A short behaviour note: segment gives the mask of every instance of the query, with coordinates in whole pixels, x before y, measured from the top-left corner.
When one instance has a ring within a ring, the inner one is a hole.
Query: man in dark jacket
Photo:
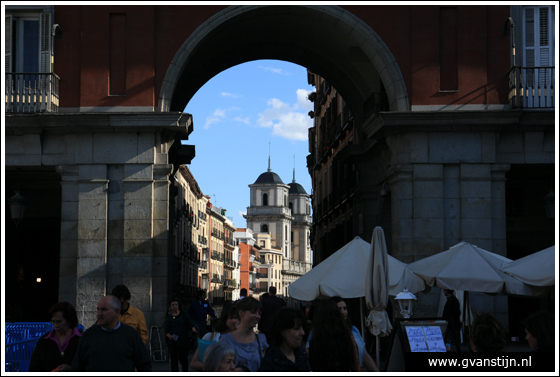
[[[265,299],[261,302],[263,309],[260,322],[258,326],[260,332],[264,333],[270,345],[269,330],[271,325],[271,321],[273,317],[279,309],[286,305],[286,303],[283,299],[276,296],[276,287],[270,285],[269,290],[269,297]]]
[[[201,338],[208,332],[207,330],[206,323],[208,315],[213,318],[216,319],[215,313],[211,305],[207,299],[206,301],[206,290],[199,289],[196,295],[196,299],[192,301],[188,309],[187,314],[191,321],[193,326],[196,328],[198,337]]]

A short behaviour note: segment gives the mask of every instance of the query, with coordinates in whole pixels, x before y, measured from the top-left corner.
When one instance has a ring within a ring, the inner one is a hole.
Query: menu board
[[[405,326],[406,332],[410,347],[411,352],[446,352],[446,348],[443,339],[442,328],[438,325],[430,325],[413,324]]]

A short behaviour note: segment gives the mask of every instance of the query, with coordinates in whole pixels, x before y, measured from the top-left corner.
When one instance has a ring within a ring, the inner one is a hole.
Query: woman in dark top
[[[190,321],[185,312],[180,310],[178,299],[170,299],[170,315],[167,317],[165,326],[166,336],[168,339],[168,345],[172,372],[178,372],[178,365],[180,360],[183,372],[188,372],[188,355],[189,349],[187,340],[188,338],[188,329],[196,333],[196,329]]]
[[[43,335],[38,341],[31,358],[29,368],[29,372],[59,372],[70,371],[70,367],[77,350],[82,334],[77,328],[78,322],[76,311],[70,303],[66,302],[61,302],[56,304],[49,310],[48,315],[53,326],[53,330]]]
[[[288,307],[282,307],[272,318],[272,325],[270,329],[270,335],[272,343],[260,365],[259,372],[311,372],[308,360],[308,355],[302,346],[302,342],[304,334],[303,326],[306,321],[305,315],[302,311]]]

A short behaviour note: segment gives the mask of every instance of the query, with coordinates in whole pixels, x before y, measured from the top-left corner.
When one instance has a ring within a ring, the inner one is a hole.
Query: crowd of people
[[[193,347],[193,336],[195,351],[190,363],[190,369],[202,372],[341,372],[380,371],[366,348],[366,343],[350,319],[345,298],[335,297],[306,302],[299,308],[288,307],[283,299],[276,296],[276,289],[271,286],[269,292],[258,300],[246,295],[238,300],[224,304],[219,319],[208,301],[204,290],[199,290],[187,310],[182,310],[179,299],[170,299],[165,330],[172,371],[179,371],[179,362],[184,372],[189,370],[189,352]],[[100,299],[97,305],[97,322],[83,333],[78,328],[78,319],[74,307],[67,302],[57,303],[47,312],[54,329],[39,339],[31,358],[29,370],[35,372],[152,371],[152,363],[146,344],[149,338],[144,313],[130,304],[131,294],[124,285],[119,285],[108,295]],[[506,344],[506,335],[503,325],[492,315],[487,313],[476,316],[470,332],[470,347],[473,352],[494,352],[503,350]],[[537,312],[526,319],[525,324],[526,339],[533,352],[554,352],[554,319],[550,312]],[[450,310],[444,314],[456,323],[456,310]],[[209,316],[214,319],[212,331],[205,325]],[[455,302],[450,298],[451,307]]]

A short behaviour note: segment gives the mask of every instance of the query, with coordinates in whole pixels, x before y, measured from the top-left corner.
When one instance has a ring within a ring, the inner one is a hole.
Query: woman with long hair
[[[255,372],[259,369],[261,362],[266,350],[269,346],[264,335],[265,334],[255,334],[254,329],[257,325],[261,317],[262,309],[261,303],[253,297],[247,297],[236,302],[236,309],[238,313],[240,321],[239,325],[237,329],[220,337],[220,342],[227,342],[233,345],[236,350],[237,358],[236,367],[236,371]]]
[[[214,341],[216,342],[220,340],[221,336],[235,330],[239,324],[238,312],[234,303],[229,305],[225,304],[222,312],[214,327],[214,331],[206,333],[201,340],[208,341]],[[194,353],[191,362],[191,368],[197,371],[203,371],[203,360],[205,353],[201,357],[200,353],[200,347],[198,347]]]
[[[300,310],[285,306],[280,309],[272,318],[270,332],[271,345],[263,359],[258,372],[311,372],[308,360],[308,355],[302,347],[303,337],[305,333],[303,327],[306,321],[305,314]]]
[[[77,328],[78,324],[77,314],[73,306],[67,302],[59,302],[49,310],[48,315],[53,326],[53,330],[43,335],[38,341],[31,358],[29,368],[29,372],[59,372],[70,371],[70,367],[77,350],[82,334]]]
[[[312,330],[308,339],[308,348],[311,370],[314,372],[360,372],[360,366],[357,347],[353,339],[351,332],[337,306],[331,299],[321,299],[316,301],[316,308],[312,325]]]
[[[528,317],[525,322],[525,328],[526,336],[525,338],[528,342],[530,347],[533,352],[554,352],[555,344],[555,329],[554,318],[551,313],[545,311],[541,311],[533,314]]]
[[[359,330],[353,325],[348,315],[347,304],[340,296],[335,296],[331,298],[335,303],[339,309],[349,329],[351,330],[353,337],[358,349],[359,358],[360,362],[360,370],[366,368],[365,372],[366,371],[375,372],[380,372],[373,358],[369,354],[366,349],[365,342],[362,337]]]

